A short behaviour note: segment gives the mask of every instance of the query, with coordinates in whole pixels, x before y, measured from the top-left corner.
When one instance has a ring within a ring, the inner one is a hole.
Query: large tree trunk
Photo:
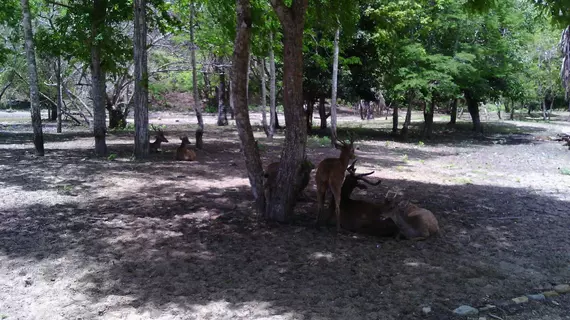
[[[331,142],[334,147],[337,140],[337,91],[338,69],[339,47],[339,43],[340,27],[337,27],[335,34],[334,41],[333,69],[332,76],[332,86],[331,109]]]
[[[323,96],[319,97],[319,107],[318,105],[320,119],[321,123],[320,124],[320,129],[322,129],[323,130],[327,128],[327,120],[328,116],[326,112],[325,98],[326,97]]]
[[[274,192],[274,188],[272,188],[266,213],[266,217],[272,220],[285,221],[289,219],[296,203],[297,192],[302,182],[301,170],[305,157],[305,152],[307,133],[304,129],[303,88],[303,35],[305,16],[309,0],[293,0],[290,7],[281,0],[270,0],[271,4],[282,25],[284,40],[284,72],[283,77],[284,111],[287,128],[285,132],[285,141],[281,156],[279,170],[275,184],[275,188],[279,187],[279,192]]]
[[[216,88],[216,92],[218,103],[218,115],[217,126],[224,126],[228,125],[227,112],[226,86],[226,80],[225,71],[222,69],[219,76],[220,80],[220,85]]]
[[[31,113],[33,132],[33,137],[36,155],[40,156],[44,156],[44,145],[41,118],[40,101],[39,86],[37,72],[34,42],[31,21],[31,14],[28,0],[21,0],[21,6],[23,17],[24,34],[25,42],[25,49],[28,68],[30,91]]]
[[[453,126],[456,124],[457,116],[458,99],[457,98],[452,101],[451,112],[451,118],[449,124],[449,125]]]
[[[204,124],[202,114],[201,102],[199,98],[197,79],[196,54],[195,55],[196,46],[194,40],[194,35],[195,5],[195,1],[190,4],[191,8],[190,23],[190,44],[192,72],[193,97],[194,103],[194,109],[197,119],[198,124],[198,128],[195,133],[196,145],[196,149],[203,149],[203,142]]]
[[[62,88],[61,65],[61,56],[57,56],[56,66],[56,70],[57,92],[57,130],[56,128],[57,133],[61,133],[62,131],[62,122],[63,94]]]
[[[266,98],[267,92],[266,93],[265,62],[265,58],[264,58],[262,59],[261,60],[260,66],[261,88],[261,104],[262,122],[262,126],[265,133],[267,137],[270,137],[270,130],[268,126],[267,120],[266,107],[266,102],[267,102]]]
[[[233,66],[231,74],[235,107],[235,116],[237,129],[245,159],[248,175],[256,205],[257,212],[261,215],[265,212],[265,197],[263,183],[263,170],[259,152],[256,143],[249,118],[248,103],[248,81],[249,57],[251,30],[252,21],[251,16],[251,5],[249,0],[237,0],[236,10],[237,14],[237,28],[233,56]]]
[[[135,108],[134,112],[135,132],[135,143],[134,152],[135,158],[140,159],[147,157],[149,153],[148,113],[148,78],[147,55],[146,45],[147,41],[146,6],[146,0],[135,0],[134,27],[134,58],[135,66],[134,74],[135,78],[134,87],[134,102]]]
[[[482,133],[482,127],[480,119],[479,110],[479,101],[476,100],[472,98],[470,93],[468,91],[465,95],[466,102],[467,104],[468,110],[471,116],[473,124],[473,131],[477,132],[478,133]]]
[[[107,0],[93,0],[93,9],[91,19],[91,61],[90,65],[92,81],[92,88],[93,112],[94,116],[93,123],[93,130],[95,141],[95,154],[98,156],[105,156],[107,153],[106,137],[106,114],[105,110],[106,100],[105,77],[105,71],[102,65],[102,46],[97,39],[104,30]]]
[[[395,102],[393,104],[393,113],[392,117],[393,123],[392,132],[393,134],[397,134],[398,132],[398,104],[399,103]]]
[[[276,103],[276,78],[275,61],[273,45],[273,35],[274,34],[270,33],[269,61],[270,67],[270,134],[269,138],[272,139],[274,135],[276,129],[280,128],[279,127],[277,116]]]

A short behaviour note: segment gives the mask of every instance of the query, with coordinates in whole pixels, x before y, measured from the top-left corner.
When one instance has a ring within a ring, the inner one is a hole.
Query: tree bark
[[[39,86],[37,72],[35,50],[31,20],[31,14],[28,0],[21,0],[21,6],[23,17],[23,24],[25,43],[25,47],[28,70],[30,90],[31,114],[33,130],[33,138],[36,156],[44,156],[44,145],[41,118],[40,101]]]
[[[296,196],[302,182],[302,165],[305,159],[305,151],[307,136],[307,131],[303,130],[304,122],[303,95],[303,33],[308,0],[293,0],[289,7],[281,0],[270,0],[271,4],[279,19],[282,26],[284,39],[284,67],[283,71],[284,113],[287,127],[285,133],[285,140],[281,155],[279,170],[275,184],[275,188],[279,187],[279,192],[274,192],[272,188],[266,213],[267,218],[278,221],[287,221],[290,217],[296,203]]]
[[[248,101],[248,80],[249,58],[251,31],[252,22],[251,13],[251,5],[249,0],[237,0],[236,8],[237,18],[237,29],[234,48],[231,76],[232,92],[234,96],[236,125],[245,159],[248,176],[251,185],[257,211],[261,216],[265,210],[265,197],[263,183],[263,170],[259,152],[253,133],[249,118]]]
[[[409,126],[411,122],[412,101],[411,99],[410,99],[408,102],[408,103],[405,120],[403,126],[403,127],[400,133],[400,135],[405,141],[408,137],[409,131]]]
[[[91,20],[91,61],[90,65],[92,81],[92,88],[93,112],[94,116],[93,123],[93,130],[95,141],[95,154],[98,156],[106,156],[107,152],[106,137],[106,114],[105,110],[106,100],[105,77],[105,71],[102,65],[102,45],[97,38],[104,32],[103,28],[105,24],[107,0],[93,0],[93,4]]]
[[[392,132],[393,134],[397,134],[398,132],[398,104],[399,103],[395,102],[393,104],[393,113],[392,118],[393,123]]]
[[[228,125],[227,112],[227,102],[225,98],[226,86],[225,74],[224,70],[221,70],[219,78],[220,78],[220,83],[218,87],[216,87],[216,94],[218,102],[218,115],[217,126],[224,126]]]
[[[338,70],[339,48],[339,43],[340,27],[337,27],[335,34],[334,41],[333,69],[332,74],[332,85],[331,108],[331,142],[333,146],[336,144],[337,138],[337,90]]]
[[[449,125],[453,126],[456,124],[457,116],[458,99],[456,99],[458,98],[454,99],[452,103],[451,114],[451,118],[449,124]]]
[[[193,97],[194,103],[194,109],[197,119],[198,127],[195,133],[196,145],[196,149],[203,149],[203,142],[204,124],[202,114],[201,102],[199,97],[197,79],[196,55],[195,53],[196,47],[194,38],[194,34],[195,6],[195,1],[190,4],[191,8],[190,23],[190,44],[192,72]]]
[[[276,79],[275,60],[273,46],[273,33],[270,33],[269,61],[270,67],[270,127],[269,131],[270,133],[269,138],[272,139],[274,135],[276,129],[279,127],[277,118],[276,103]]]
[[[142,159],[148,156],[149,152],[148,114],[148,77],[147,54],[146,48],[147,44],[146,2],[146,0],[135,0],[134,27],[134,58],[135,66],[134,74],[135,78],[134,87],[134,100],[135,108],[134,112],[135,120],[135,141],[134,154],[136,159]]]
[[[265,133],[267,137],[270,137],[270,130],[268,126],[267,119],[266,109],[267,105],[266,104],[267,100],[266,98],[267,92],[266,88],[265,67],[265,58],[262,58],[261,61],[260,66],[261,88],[261,104],[262,122],[262,126]]]
[[[57,126],[56,130],[58,134],[62,132],[62,115],[63,101],[63,97],[61,71],[61,56],[57,56],[56,66],[56,70],[57,92]]]
[[[479,101],[476,100],[472,98],[470,93],[466,91],[465,96],[465,97],[467,104],[468,110],[471,116],[473,124],[473,131],[477,132],[478,133],[482,133],[482,127],[480,119],[479,110]]]
[[[513,101],[511,101],[510,114],[510,120],[514,120],[515,110],[515,102]]]
[[[319,105],[318,110],[319,108],[320,125],[320,129],[322,129],[323,130],[327,128],[327,120],[328,116],[326,112],[325,98],[326,97],[322,96],[320,97],[319,98]]]
[[[424,127],[423,134],[422,134],[424,138],[431,139],[433,124],[434,113],[435,105],[435,99],[433,96],[429,105],[429,107],[425,101],[424,104]]]

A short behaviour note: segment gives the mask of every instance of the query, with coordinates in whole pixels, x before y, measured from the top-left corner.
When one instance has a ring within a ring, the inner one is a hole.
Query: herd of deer
[[[423,240],[438,233],[439,229],[438,221],[431,211],[412,204],[408,201],[401,199],[397,200],[398,192],[389,191],[384,198],[383,203],[374,203],[362,200],[351,199],[351,194],[355,188],[368,189],[364,183],[374,186],[379,185],[382,181],[372,182],[365,178],[375,172],[356,174],[355,159],[349,167],[350,160],[355,158],[353,140],[351,139],[347,142],[342,141],[334,145],[340,150],[340,158],[327,158],[321,161],[317,167],[315,178],[317,190],[318,211],[315,224],[318,226],[322,219],[325,198],[328,191],[332,194],[329,215],[326,221],[330,222],[333,217],[336,224],[337,232],[342,228],[354,232],[370,234],[378,236],[393,236],[398,239],[402,236],[411,240]],[[275,162],[268,165],[264,174],[266,181],[266,197],[276,179],[280,162]],[[300,196],[309,183],[311,171],[316,167],[309,161],[305,161],[301,169],[302,181],[298,193]]]
[[[187,136],[182,136],[184,137],[180,137],[181,141],[181,145],[177,149],[175,155],[175,159],[179,161],[196,161],[196,155],[195,151],[189,148],[190,142]],[[161,146],[162,142],[168,143],[168,142],[163,131],[152,126],[152,127],[156,134],[154,142],[149,143],[149,150],[152,154],[161,151]]]

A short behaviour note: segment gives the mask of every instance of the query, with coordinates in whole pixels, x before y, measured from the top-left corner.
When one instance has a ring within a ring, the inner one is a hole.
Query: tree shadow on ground
[[[190,190],[170,185],[144,185],[129,196],[94,199],[88,202],[59,204],[51,206],[23,206],[2,210],[3,222],[0,226],[0,251],[9,257],[56,261],[59,257],[70,256],[76,268],[82,271],[75,289],[89,296],[91,305],[105,305],[108,312],[125,308],[154,308],[161,314],[197,319],[205,317],[247,319],[275,315],[331,319],[381,318],[386,319],[416,319],[421,316],[421,305],[431,305],[433,310],[427,319],[448,319],[449,310],[464,303],[477,306],[493,300],[523,294],[545,283],[562,281],[570,276],[567,232],[569,225],[568,202],[538,194],[522,188],[505,188],[486,185],[447,186],[398,180],[385,180],[381,186],[368,190],[372,194],[384,194],[387,189],[396,185],[404,188],[406,196],[433,211],[440,221],[443,236],[419,243],[389,240],[357,235],[335,236],[334,228],[316,230],[305,223],[314,212],[314,203],[301,204],[292,223],[287,225],[267,225],[253,217],[250,191],[247,186]],[[127,301],[115,306],[108,297],[128,297]]]

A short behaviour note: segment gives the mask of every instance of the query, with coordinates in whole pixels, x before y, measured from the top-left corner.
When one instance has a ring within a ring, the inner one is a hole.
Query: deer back
[[[434,235],[439,232],[439,227],[437,219],[431,211],[412,204],[408,201],[392,202],[388,201],[386,210],[383,216],[391,218],[398,226],[405,237],[409,239],[426,238]]]

